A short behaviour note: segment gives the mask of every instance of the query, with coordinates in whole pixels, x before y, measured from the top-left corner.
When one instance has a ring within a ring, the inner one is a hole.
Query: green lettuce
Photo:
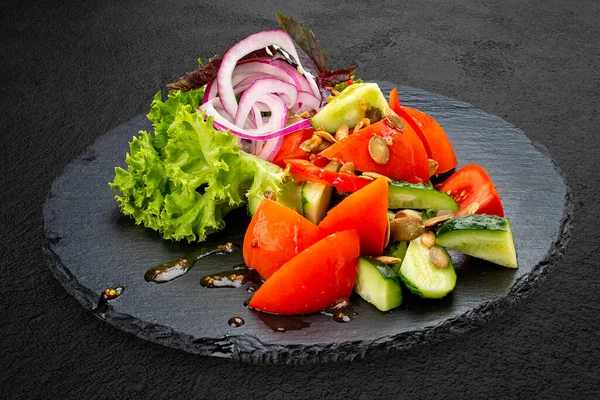
[[[158,231],[165,239],[195,241],[204,241],[208,235],[225,227],[224,217],[233,209],[243,205],[250,199],[261,200],[267,191],[277,195],[280,191],[287,173],[277,166],[242,151],[235,135],[214,130],[211,117],[206,120],[197,110],[203,95],[203,88],[186,92],[171,90],[163,103],[160,92],[154,97],[148,117],[153,123],[154,135],[142,130],[130,143],[129,152],[126,156],[127,170],[116,166],[114,182],[109,183],[110,187],[121,192],[116,198],[123,213],[132,216],[136,223]]]

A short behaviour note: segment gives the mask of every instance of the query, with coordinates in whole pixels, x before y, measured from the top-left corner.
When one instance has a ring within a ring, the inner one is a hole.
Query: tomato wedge
[[[309,128],[299,130],[288,134],[284,136],[280,149],[271,162],[285,169],[285,159],[303,159],[308,160],[311,154],[299,148],[301,144],[312,137],[314,133],[314,128],[309,127]]]
[[[263,284],[255,293],[249,303],[249,307],[269,313],[289,315],[301,315],[320,311],[349,298],[352,292],[357,272],[359,252],[359,236],[353,229],[332,234],[317,242],[303,251],[286,263],[269,278]]]
[[[308,181],[327,184],[336,188],[341,193],[354,192],[362,188],[370,182],[358,177],[354,174],[347,172],[338,172],[330,171],[315,165],[308,161],[299,159],[286,159],[285,162],[290,167],[290,171],[296,180],[303,181]]]
[[[256,270],[263,279],[267,279],[285,263],[302,251],[319,240],[321,236],[320,229],[295,211],[269,199],[265,199],[261,202],[246,231],[243,244],[243,258],[248,267]]]
[[[323,150],[320,155],[334,161],[342,163],[352,162],[357,170],[364,172],[375,172],[396,180],[401,180],[413,183],[420,183],[429,181],[429,169],[425,152],[413,149],[414,140],[410,140],[406,133],[397,129],[384,119],[360,130],[356,133],[352,133],[347,137]],[[369,151],[369,142],[375,134],[382,137],[388,142],[389,161],[383,165],[375,162]]]
[[[390,92],[389,107],[408,123],[422,142],[428,157],[438,162],[438,168],[435,174],[440,174],[449,171],[458,165],[457,159],[450,141],[441,127],[431,116],[419,110],[407,107],[401,107],[399,99],[397,89],[395,88]]]
[[[494,215],[504,217],[504,212],[500,197],[486,171],[481,166],[474,164],[470,164],[461,168],[455,172],[443,183],[437,186],[438,190],[449,195],[460,205],[460,209],[456,215],[462,215],[467,207],[475,202],[479,203],[479,207],[476,213]]]
[[[358,232],[360,239],[360,255],[378,256],[382,255],[386,239],[386,233],[388,226],[387,212],[388,208],[388,184],[384,178],[378,178],[363,188],[351,194],[330,210],[318,226],[324,236],[342,230],[354,229]]]

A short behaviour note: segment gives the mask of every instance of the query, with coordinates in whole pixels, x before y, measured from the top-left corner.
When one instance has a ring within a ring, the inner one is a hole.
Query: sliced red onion
[[[283,136],[277,136],[279,137],[269,139],[264,142],[262,147],[260,151],[255,155],[258,157],[264,159],[268,161],[272,161],[275,156],[280,149],[283,141]]]
[[[299,84],[289,72],[278,66],[271,63],[271,60],[265,59],[256,59],[242,64],[238,64],[235,68],[232,75],[232,85],[235,86],[240,82],[250,76],[261,75],[264,77],[273,77],[294,84]]]
[[[211,81],[206,85],[202,103],[206,103],[207,102],[213,98],[216,97],[217,91],[217,86],[215,83],[215,81]]]
[[[223,123],[214,119],[213,122],[215,129],[222,131],[229,131],[240,138],[254,141],[261,140],[266,140],[286,135],[291,133],[311,126],[310,119],[305,119],[278,130],[261,135],[256,135],[248,134],[248,131],[240,128],[226,121]]]
[[[270,46],[276,46],[286,51],[300,67],[301,64],[292,39],[286,32],[280,30],[266,31],[254,34],[239,42],[228,50],[223,57],[217,76],[217,86],[222,105],[229,115],[236,115],[238,105],[236,100],[232,82],[232,75],[238,61],[248,53]],[[306,78],[310,81],[315,79],[306,72]]]
[[[298,93],[298,98],[296,106],[291,108],[290,111],[296,113],[301,113],[305,111],[309,111],[318,110],[320,106],[321,99],[314,96],[308,92],[302,91]]]
[[[289,107],[293,107],[297,102],[298,98],[298,93],[295,86],[289,83],[276,79],[271,78],[263,79],[258,79],[249,86],[243,93],[240,99],[237,112],[235,116],[234,123],[239,126],[242,126],[255,103],[259,102],[268,105],[271,110],[271,119],[279,117],[283,111],[279,105],[274,103],[275,99],[279,101],[283,101],[286,107],[281,123],[279,127],[284,127],[287,120],[287,112]],[[270,94],[278,93],[282,95],[282,98],[270,96]]]
[[[280,148],[284,135],[310,126],[310,120],[306,119],[285,127],[288,117],[288,112],[300,113],[320,109],[321,95],[313,76],[303,70],[293,40],[286,32],[278,30],[262,32],[249,36],[229,49],[223,57],[216,79],[206,86],[202,104],[199,109],[212,118],[215,129],[223,131],[229,131],[238,136],[244,148],[264,159],[271,160]],[[271,46],[277,48],[285,56],[289,63],[282,59],[262,58],[240,61],[246,54]]]
[[[308,82],[305,77],[300,74],[297,69],[288,63],[282,60],[272,60],[271,65],[277,68],[279,68],[286,72],[294,81],[299,91],[306,91],[310,92],[311,90],[310,84]]]

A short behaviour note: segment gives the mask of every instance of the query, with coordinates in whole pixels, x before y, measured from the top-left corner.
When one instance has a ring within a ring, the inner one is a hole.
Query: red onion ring
[[[213,118],[213,126],[218,130],[229,131],[242,139],[251,140],[250,144],[245,146],[254,154],[262,158],[271,160],[279,149],[284,135],[311,126],[308,119],[285,127],[289,111],[296,113],[320,109],[320,92],[314,79],[309,73],[303,71],[293,40],[286,32],[277,30],[261,32],[247,37],[229,49],[223,57],[216,79],[206,86],[202,104],[199,108],[207,116]],[[298,64],[297,68],[282,59],[263,58],[240,61],[248,53],[272,46],[278,49],[293,63]]]

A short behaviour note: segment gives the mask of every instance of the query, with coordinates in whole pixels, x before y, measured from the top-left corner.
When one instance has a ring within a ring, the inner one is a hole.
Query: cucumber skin
[[[410,242],[407,252],[406,257],[403,261],[400,270],[398,274],[404,284],[409,291],[423,298],[434,299],[443,298],[453,290],[456,284],[456,274],[451,259],[448,267],[444,268],[436,267],[429,259],[428,250],[420,241],[420,237]],[[413,275],[409,269],[419,269],[428,268],[430,273],[447,275],[451,284],[450,286],[440,289],[425,288],[420,284],[412,280],[407,276]],[[421,261],[427,264],[424,265],[414,265],[413,263]],[[424,253],[426,250],[427,254]]]
[[[510,223],[508,219],[492,215],[474,214],[454,218],[441,225],[436,232],[436,243],[459,252],[509,268],[518,268],[518,260]],[[485,249],[486,242],[491,249]]]
[[[379,310],[383,312],[399,307],[402,303],[403,299],[401,282],[398,276],[394,273],[390,267],[374,259],[370,258],[360,257],[355,287],[355,292],[366,301],[373,305]],[[366,277],[371,277],[367,284]],[[384,299],[380,294],[385,293]]]
[[[404,260],[408,244],[407,242],[400,242],[392,241],[385,250],[384,254],[388,256],[399,258]],[[391,268],[397,275],[402,265],[402,260],[389,268]]]
[[[426,185],[422,184],[414,184],[406,182],[392,181],[388,186],[388,200],[390,209],[408,208],[413,209],[429,209],[458,211],[460,207],[448,194],[435,190],[430,184]],[[414,197],[411,199],[406,197]]]
[[[460,230],[481,230],[504,231],[510,229],[510,223],[508,219],[502,218],[497,216],[484,214],[472,214],[453,218],[442,224],[436,231],[436,236],[441,236],[449,232]]]

